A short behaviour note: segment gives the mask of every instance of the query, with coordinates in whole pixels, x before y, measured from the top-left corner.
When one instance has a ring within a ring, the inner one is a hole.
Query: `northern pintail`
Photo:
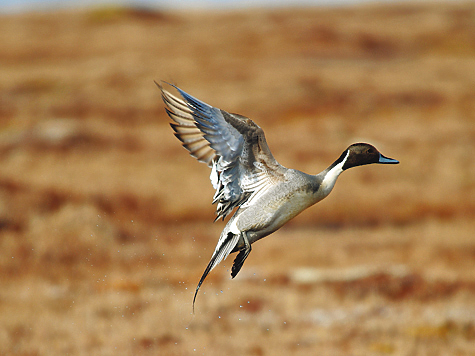
[[[156,82],[161,91],[168,115],[175,122],[171,124],[176,136],[191,155],[211,168],[210,180],[216,191],[212,203],[217,205],[217,216],[215,220],[223,219],[237,208],[223,230],[210,260],[196,288],[193,300],[193,311],[197,294],[203,282],[212,269],[233,252],[239,252],[234,261],[231,272],[232,279],[236,276],[251,251],[251,244],[275,231],[301,212],[323,199],[331,192],[339,175],[344,171],[352,167],[376,163],[383,164],[398,164],[397,160],[385,157],[372,145],[365,143],[356,143],[349,146],[327,169],[316,175],[310,175],[294,169],[285,168],[276,161],[267,144],[263,130],[249,118],[236,114],[232,114],[198,100],[172,84],[183,99],[172,94]]]

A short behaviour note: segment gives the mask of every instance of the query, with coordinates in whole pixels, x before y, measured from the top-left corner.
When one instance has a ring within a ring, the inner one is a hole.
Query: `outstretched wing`
[[[242,205],[252,196],[258,194],[271,185],[274,178],[282,175],[283,168],[273,157],[266,142],[263,130],[250,119],[240,115],[232,114],[220,109],[209,105],[195,98],[173,85],[182,98],[178,98],[158,84],[162,93],[162,97],[167,107],[167,113],[174,122],[171,124],[176,136],[191,155],[212,168],[210,179],[216,191],[212,203],[217,203],[217,219],[226,217],[234,208]]]

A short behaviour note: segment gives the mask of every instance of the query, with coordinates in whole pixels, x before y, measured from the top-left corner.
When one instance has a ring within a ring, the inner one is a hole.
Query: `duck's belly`
[[[308,194],[293,193],[293,194],[281,197],[277,196],[264,204],[258,204],[250,206],[243,211],[237,219],[236,225],[240,231],[245,231],[251,243],[256,241],[276,231],[286,223],[304,210],[320,200],[317,198]]]

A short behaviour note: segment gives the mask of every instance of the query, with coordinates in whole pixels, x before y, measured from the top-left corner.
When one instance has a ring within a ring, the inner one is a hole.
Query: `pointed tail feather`
[[[193,300],[193,315],[194,313],[194,307],[197,294],[202,284],[207,276],[210,272],[213,267],[214,262],[213,259],[211,259],[202,276],[196,288]]]
[[[199,290],[202,284],[212,269],[216,266],[229,255],[236,245],[239,239],[240,235],[236,235],[230,232],[229,231],[226,235],[222,235],[214,252],[196,288],[193,300],[193,314],[194,312],[194,307],[196,298]]]

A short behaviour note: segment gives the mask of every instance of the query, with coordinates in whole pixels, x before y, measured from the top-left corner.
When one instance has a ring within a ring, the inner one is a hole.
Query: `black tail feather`
[[[214,259],[212,258],[206,268],[196,288],[193,300],[193,313],[194,315],[194,310],[195,302],[198,292],[202,284],[211,270],[214,262]]]
[[[227,244],[231,241],[234,236],[232,233],[228,233],[226,239],[221,245],[220,249],[214,252],[213,255],[206,268],[196,288],[193,300],[193,315],[194,313],[194,308],[197,295],[200,288],[202,284],[208,275],[215,265],[216,261],[221,254],[222,251],[226,248]]]

